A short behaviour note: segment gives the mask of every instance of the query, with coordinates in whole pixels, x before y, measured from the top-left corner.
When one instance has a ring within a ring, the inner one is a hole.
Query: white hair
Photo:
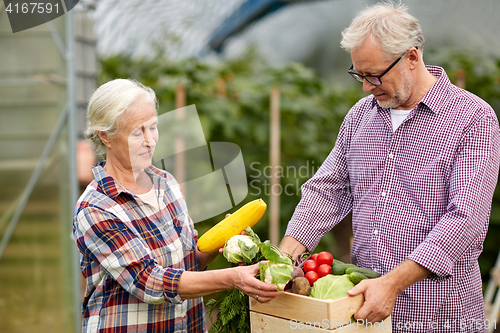
[[[417,47],[420,52],[423,52],[424,38],[421,26],[418,20],[408,13],[408,7],[400,3],[396,4],[390,1],[385,1],[369,7],[364,10],[354,18],[349,27],[342,32],[341,47],[350,52],[358,47],[369,37],[380,46],[383,53],[389,60],[398,57],[403,53],[413,47]]]
[[[93,94],[89,102],[87,110],[88,124],[83,136],[92,141],[96,148],[96,152],[100,155],[105,152],[105,147],[98,135],[99,131],[104,132],[109,136],[113,136],[119,129],[119,121],[120,117],[128,112],[133,110],[131,107],[133,103],[140,99],[146,102],[150,102],[157,111],[158,105],[158,101],[153,90],[132,79],[115,79],[100,86]]]

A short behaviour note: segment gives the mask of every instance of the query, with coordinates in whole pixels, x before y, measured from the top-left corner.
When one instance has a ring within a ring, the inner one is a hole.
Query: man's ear
[[[106,147],[111,148],[109,137],[107,133],[103,131],[97,131],[97,133],[100,139]]]
[[[419,52],[418,51],[416,48],[412,48],[408,53],[409,60],[410,64],[410,69],[412,69],[412,70],[416,68],[418,62],[421,61]]]

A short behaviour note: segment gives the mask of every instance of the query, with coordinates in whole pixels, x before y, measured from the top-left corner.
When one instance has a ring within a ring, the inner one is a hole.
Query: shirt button
[[[374,235],[378,235],[379,232],[376,228],[373,232]]]
[[[395,158],[394,157],[394,154],[392,153],[391,153],[387,156],[391,159]]]
[[[380,194],[382,195],[380,196],[385,197],[387,193],[385,191]]]

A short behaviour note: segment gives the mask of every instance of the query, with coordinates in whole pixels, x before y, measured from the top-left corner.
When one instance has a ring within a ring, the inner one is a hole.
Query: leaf
[[[247,295],[237,289],[228,290],[226,297],[219,300],[209,300],[206,304],[208,310],[207,312],[213,319],[212,314],[215,309],[219,306],[217,317],[212,322],[209,332],[212,333],[231,333],[250,332],[249,307],[249,300]]]
[[[258,235],[253,231],[251,227],[248,226],[245,230],[255,243],[259,245],[260,248],[261,241]]]
[[[268,260],[276,263],[280,263],[292,265],[292,263],[291,259],[286,256],[284,256],[280,250],[268,240],[264,241],[260,246],[263,257]]]
[[[275,284],[278,288],[278,290],[283,290],[288,281],[292,279],[293,268],[292,264],[276,263],[270,261],[267,263],[261,263],[259,267],[260,268],[261,280],[265,282]]]
[[[251,262],[256,255],[259,250],[259,247],[254,245],[252,246],[247,245],[246,243],[241,240],[238,240],[238,244],[241,250],[241,257],[243,258],[243,262],[248,263],[246,264],[251,263]]]
[[[347,296],[347,291],[354,287],[354,284],[350,280],[348,275],[329,275],[322,277],[315,282],[312,287],[310,296],[315,298],[322,299],[330,299],[335,300]]]

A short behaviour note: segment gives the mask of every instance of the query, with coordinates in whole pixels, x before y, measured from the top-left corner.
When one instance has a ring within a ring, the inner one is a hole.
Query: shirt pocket
[[[186,251],[196,251],[196,243],[194,237],[191,221],[187,213],[185,213],[173,219],[174,228],[175,228],[183,244]]]
[[[174,202],[165,202],[166,206],[166,212],[171,216],[165,218],[171,218],[171,222],[174,229],[178,236],[181,240],[186,251],[195,251],[196,247],[196,244],[194,236],[194,228],[193,223],[191,219],[188,214],[187,205],[182,196],[176,196]],[[168,197],[172,198],[172,193],[167,193]]]

